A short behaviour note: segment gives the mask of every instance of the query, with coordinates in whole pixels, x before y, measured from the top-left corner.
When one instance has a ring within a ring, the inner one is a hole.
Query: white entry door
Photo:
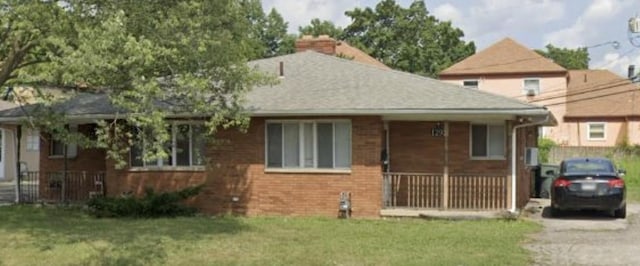
[[[5,156],[5,138],[4,129],[0,129],[0,180],[4,179],[5,177],[5,173],[4,169],[5,165],[4,166]]]

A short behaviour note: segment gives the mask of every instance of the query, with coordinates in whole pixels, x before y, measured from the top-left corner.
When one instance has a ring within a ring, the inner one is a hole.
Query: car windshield
[[[598,160],[599,161],[569,161],[565,162],[565,173],[610,173],[614,172],[612,164],[606,161],[602,161]]]

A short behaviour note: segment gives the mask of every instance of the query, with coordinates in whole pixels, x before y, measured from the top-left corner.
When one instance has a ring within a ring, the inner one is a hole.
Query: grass
[[[624,178],[627,186],[627,201],[632,202],[640,202],[640,156],[628,155],[616,160],[616,162],[620,168],[625,169],[627,173]]]
[[[527,235],[540,229],[538,224],[526,221],[489,220],[485,221],[432,221],[412,219],[392,220],[344,220],[325,218],[297,218],[275,217],[246,218],[230,217],[199,217],[164,219],[96,219],[76,210],[45,207],[20,206],[0,207],[0,265],[253,265],[527,265],[531,262],[527,252],[519,245],[526,239]]]

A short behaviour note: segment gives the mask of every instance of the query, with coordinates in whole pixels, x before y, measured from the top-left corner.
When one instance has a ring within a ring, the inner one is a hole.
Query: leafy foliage
[[[100,124],[98,141],[93,146],[109,149],[108,156],[124,165],[123,155],[133,142],[144,143],[144,159],[150,160],[167,157],[166,144],[170,137],[167,129],[167,116],[179,114],[201,114],[207,125],[209,134],[220,128],[238,127],[244,129],[249,119],[242,108],[243,95],[254,86],[273,82],[248,66],[245,62],[253,56],[280,52],[271,50],[255,52],[264,39],[278,39],[267,34],[257,35],[247,34],[257,24],[251,24],[240,1],[228,0],[209,1],[205,0],[163,0],[142,4],[133,0],[104,0],[31,1],[1,0],[0,5],[0,20],[2,73],[8,73],[3,80],[0,74],[0,86],[15,84],[62,88],[66,90],[108,93],[110,102],[122,111],[112,121]],[[64,135],[65,118],[50,119],[53,111],[45,108],[38,115],[32,114],[32,123],[55,135]],[[286,23],[278,20],[278,13],[272,12],[270,19],[274,28],[286,28]],[[144,132],[130,132],[130,127],[145,128]],[[52,106],[51,99],[47,99],[45,106]],[[276,35],[284,31],[275,29]]]
[[[538,148],[539,152],[538,155],[538,159],[540,163],[548,163],[549,161],[549,153],[552,148],[557,146],[557,144],[552,140],[548,138],[539,138],[538,141]]]
[[[87,204],[91,214],[98,217],[128,217],[149,218],[187,216],[195,214],[198,211],[194,208],[181,205],[183,201],[199,194],[203,186],[195,186],[172,192],[157,193],[151,188],[145,189],[145,196],[141,198],[136,198],[131,196],[115,197],[100,197],[92,198]]]
[[[464,35],[461,30],[452,26],[450,22],[441,22],[429,13],[423,0],[416,0],[407,8],[403,8],[393,0],[384,0],[376,5],[375,9],[367,8],[363,9],[357,8],[344,14],[352,18],[352,23],[344,29],[343,39],[356,46],[390,67],[396,69],[427,76],[434,77],[442,70],[455,63],[475,53],[475,46],[473,42],[467,43],[461,39]]]
[[[536,50],[536,52],[543,56],[553,60],[556,63],[567,69],[571,70],[575,70],[588,69],[589,65],[589,54],[587,48],[580,48],[572,49],[556,47],[549,43],[546,47],[546,51],[542,50]]]
[[[318,17],[311,20],[309,25],[299,27],[299,31],[301,35],[310,35],[316,37],[322,35],[328,35],[329,37],[341,39],[343,32],[342,28],[336,26],[333,22],[325,20],[321,21]]]
[[[274,7],[268,14],[263,11],[260,0],[241,0],[240,3],[242,11],[250,24],[249,35],[253,44],[254,48],[248,56],[251,59],[267,58],[291,53],[295,52],[295,35],[287,34],[288,23],[284,21],[283,17],[278,12]]]

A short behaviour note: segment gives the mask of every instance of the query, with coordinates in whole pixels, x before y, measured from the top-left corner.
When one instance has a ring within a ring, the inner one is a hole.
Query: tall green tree
[[[250,27],[248,36],[253,50],[247,52],[248,58],[253,59],[266,58],[285,54],[294,53],[294,48],[295,36],[287,33],[288,24],[278,12],[275,8],[272,8],[268,14],[265,13],[260,0],[240,0],[241,11],[249,23]]]
[[[475,53],[475,46],[473,42],[466,42],[461,39],[465,36],[461,30],[452,26],[450,22],[441,22],[429,13],[424,2],[420,0],[415,1],[407,8],[403,8],[393,0],[383,0],[373,9],[368,7],[364,9],[357,8],[344,13],[352,19],[352,23],[344,29],[343,39],[353,44],[392,68],[427,76],[434,77],[441,71],[454,63]]]
[[[270,57],[293,53],[295,52],[295,42],[296,36],[292,34],[287,34],[288,22],[285,22],[282,16],[281,16],[274,7],[266,17],[266,22],[263,29],[263,33],[261,39],[266,48],[266,50],[262,57]]]
[[[57,1],[37,1],[3,0],[0,3],[0,86],[10,86],[20,83],[24,75],[20,76],[22,70],[35,67],[34,66],[51,62],[55,58],[61,56],[75,37],[74,29],[70,26],[70,22],[68,14]]]
[[[342,28],[336,26],[333,22],[326,20],[321,21],[320,19],[316,18],[311,20],[309,25],[304,26],[300,26],[299,29],[300,35],[311,35],[315,37],[322,35],[327,35],[330,37],[339,39],[342,38],[343,31]]]
[[[556,47],[549,43],[545,48],[547,50],[536,50],[536,52],[543,56],[553,60],[556,63],[567,69],[572,70],[588,69],[590,57],[587,48],[579,48],[573,49]]]
[[[239,2],[232,0],[161,0],[141,4],[136,0],[66,0],[60,3],[52,1],[21,1],[1,0],[3,35],[16,37],[2,37],[2,46],[10,51],[2,51],[3,69],[11,56],[29,48],[31,53],[12,63],[12,74],[0,84],[41,84],[63,88],[101,91],[107,93],[111,102],[121,110],[120,120],[100,124],[99,136],[95,146],[108,149],[109,157],[122,161],[120,157],[134,141],[144,144],[144,159],[167,157],[166,144],[170,136],[167,129],[167,116],[186,113],[203,114],[210,133],[221,127],[246,126],[247,118],[241,104],[245,92],[254,86],[270,81],[247,66],[247,57],[255,48],[250,32],[251,26]],[[41,119],[36,123],[50,132],[64,132],[64,119]],[[124,128],[134,126],[145,130],[133,135]],[[38,63],[30,63],[32,58],[36,58]]]

